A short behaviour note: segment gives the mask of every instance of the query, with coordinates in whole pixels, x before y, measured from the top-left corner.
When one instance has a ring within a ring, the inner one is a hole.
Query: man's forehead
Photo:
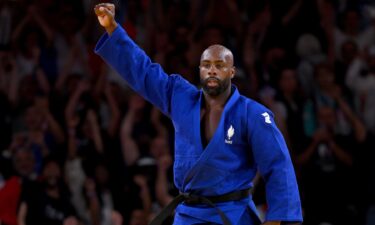
[[[230,62],[234,59],[230,50],[222,46],[218,45],[219,46],[211,46],[205,50],[202,54],[201,59],[201,61],[219,61]]]

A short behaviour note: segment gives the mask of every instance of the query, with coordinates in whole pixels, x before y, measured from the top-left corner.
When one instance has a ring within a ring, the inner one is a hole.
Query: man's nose
[[[215,65],[211,65],[209,68],[208,73],[210,75],[216,75],[217,73],[217,69]]]

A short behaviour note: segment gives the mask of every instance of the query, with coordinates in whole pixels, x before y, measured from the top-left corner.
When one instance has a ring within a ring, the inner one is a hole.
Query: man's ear
[[[231,75],[231,79],[235,78],[234,77],[236,72],[236,69],[233,65],[232,69],[231,73],[232,71]]]

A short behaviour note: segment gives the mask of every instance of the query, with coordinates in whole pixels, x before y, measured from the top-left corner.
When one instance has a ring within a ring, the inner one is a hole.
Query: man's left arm
[[[266,196],[268,208],[265,225],[274,225],[286,222],[298,222],[302,221],[302,213],[298,187],[294,170],[287,146],[283,137],[276,125],[271,112],[265,108],[259,106],[255,106],[249,111],[248,118],[248,140],[251,146],[254,160],[260,173],[265,181],[266,189]]]

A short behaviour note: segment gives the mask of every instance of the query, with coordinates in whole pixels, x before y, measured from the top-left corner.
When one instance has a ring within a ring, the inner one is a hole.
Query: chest
[[[209,110],[203,109],[200,110],[200,126],[202,138],[202,142],[206,144],[211,140],[215,133],[217,129],[220,122],[221,117],[223,113],[223,108],[218,108],[220,109],[213,109]]]
[[[237,93],[233,94],[231,98],[221,110],[218,105],[215,111],[211,106],[211,110],[207,111],[207,107],[203,105],[200,93],[192,95],[186,95],[186,92],[176,92],[174,96],[171,112],[171,117],[175,131],[175,155],[178,156],[200,157],[202,153],[210,149],[217,153],[220,148],[228,156],[229,153],[239,153],[231,148],[244,147],[247,143],[246,136],[247,118],[245,113],[245,102],[237,100],[239,97]],[[206,143],[202,143],[205,139]]]

